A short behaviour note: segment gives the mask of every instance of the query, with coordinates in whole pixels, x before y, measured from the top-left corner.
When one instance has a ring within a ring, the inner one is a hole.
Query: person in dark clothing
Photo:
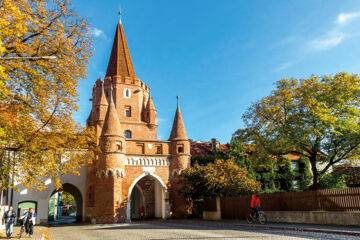
[[[35,216],[34,210],[33,208],[29,208],[29,210],[22,218],[25,222],[25,230],[27,235],[31,238],[33,234],[33,230],[35,223]]]
[[[14,222],[15,224],[16,215],[15,211],[14,211],[12,206],[9,206],[9,210],[5,212],[2,220],[3,224],[6,224],[6,234],[8,238],[10,238],[12,237],[12,233]]]

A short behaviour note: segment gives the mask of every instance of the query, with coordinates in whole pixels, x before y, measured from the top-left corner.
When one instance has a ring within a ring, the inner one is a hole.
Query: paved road
[[[199,224],[188,222],[166,221],[167,222],[157,221],[147,221],[143,222],[137,222],[129,224],[95,225],[74,225],[56,226],[48,228],[48,236],[50,240],[72,240],[85,239],[89,240],[98,239],[104,240],[121,239],[127,239],[136,240],[140,239],[163,240],[186,239],[271,239],[348,239],[360,239],[360,238],[352,236],[329,234],[295,231],[291,231],[268,229],[258,229],[235,226],[231,224],[219,224],[208,222],[203,222]]]

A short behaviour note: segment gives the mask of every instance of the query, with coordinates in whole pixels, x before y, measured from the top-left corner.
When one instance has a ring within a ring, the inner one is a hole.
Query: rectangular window
[[[144,154],[144,144],[139,144],[135,145],[137,146],[137,153],[140,154]]]
[[[179,144],[178,146],[177,144],[177,152],[179,153],[183,153],[184,151],[184,145],[183,144]]]
[[[162,145],[156,145],[156,154],[162,154]]]
[[[125,106],[125,116],[127,117],[131,117],[131,106]]]

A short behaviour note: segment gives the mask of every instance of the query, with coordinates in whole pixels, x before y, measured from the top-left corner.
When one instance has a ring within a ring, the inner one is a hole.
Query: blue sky
[[[189,139],[208,141],[214,137],[224,143],[230,140],[232,133],[243,126],[242,115],[250,105],[273,90],[275,81],[285,77],[306,78],[313,74],[317,75],[332,74],[343,71],[351,73],[359,73],[360,65],[360,1],[332,0],[279,0],[275,1],[261,0],[230,0],[224,1],[202,0],[183,0],[179,1],[159,0],[124,0],[120,1],[108,0],[74,0],[73,4],[77,11],[91,23],[95,50],[88,66],[87,79],[80,81],[79,92],[80,96],[79,111],[73,117],[83,125],[91,109],[91,89],[96,79],[104,76],[109,58],[116,25],[118,21],[117,8],[121,6],[123,13],[122,21],[135,70],[137,77],[151,87],[155,105],[158,112],[158,139],[168,139],[176,107],[176,95],[180,96],[181,109]]]

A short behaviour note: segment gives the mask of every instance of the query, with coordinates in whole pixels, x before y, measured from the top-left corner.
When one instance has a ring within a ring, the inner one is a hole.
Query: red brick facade
[[[142,194],[142,203],[145,207],[146,217],[179,217],[185,214],[185,201],[176,195],[176,176],[184,169],[190,166],[190,144],[187,137],[179,106],[177,107],[172,130],[169,140],[163,141],[157,139],[157,114],[153,101],[150,97],[150,88],[136,77],[127,45],[122,24],[117,25],[114,41],[106,75],[104,79],[98,79],[95,83],[93,88],[92,109],[86,125],[95,127],[101,151],[87,171],[86,216],[88,220],[95,218],[98,223],[110,223],[127,221],[131,220],[131,195],[135,186]]]

